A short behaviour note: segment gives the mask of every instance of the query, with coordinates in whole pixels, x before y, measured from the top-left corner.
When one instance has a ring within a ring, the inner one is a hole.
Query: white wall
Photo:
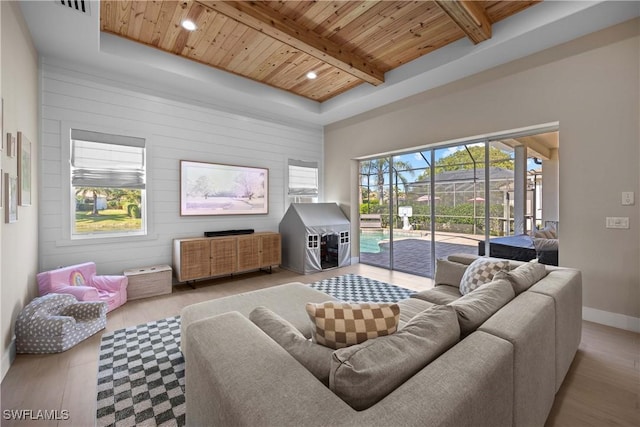
[[[38,189],[35,184],[38,180],[39,170],[38,93],[38,67],[37,55],[17,2],[1,1],[0,5],[1,15],[1,79],[2,97],[4,101],[4,126],[1,137],[5,139],[5,149],[0,152],[2,171],[17,177],[17,166],[18,156],[8,158],[6,144],[6,132],[15,136],[19,130],[32,142],[32,206],[18,206],[18,221],[10,224],[5,223],[6,204],[3,199],[3,207],[0,211],[0,236],[1,240],[0,259],[0,348],[2,352],[1,373],[0,378],[4,377],[9,368],[15,350],[13,345],[14,321],[23,306],[36,295],[35,277],[37,270]],[[4,198],[4,187],[2,193]]]
[[[91,73],[44,57],[42,61],[42,183],[40,218],[40,270],[91,260],[97,263],[99,273],[120,274],[124,269],[155,264],[171,264],[171,243],[173,238],[199,236],[209,230],[253,228],[257,231],[276,231],[284,213],[287,158],[323,162],[323,136],[321,128],[273,122],[226,112],[206,106],[163,97],[160,87],[155,95],[137,89],[130,82],[120,83],[117,76],[108,82]],[[145,238],[132,238],[85,241],[71,241],[69,233],[68,127],[147,137],[148,155],[148,206],[149,236]],[[181,159],[269,168],[269,215],[179,217],[179,163]]]
[[[621,206],[621,191],[633,191],[639,196],[639,160],[640,75],[639,71],[640,41],[640,20],[636,19],[430,91],[345,121],[328,126],[325,131],[325,196],[328,201],[337,201],[355,219],[357,211],[357,157],[559,121],[559,196],[560,264],[582,269],[584,300],[586,318],[640,331],[640,200],[633,206]],[[605,216],[624,216],[630,219],[630,230],[605,229]],[[603,312],[611,314],[608,320],[599,315]]]

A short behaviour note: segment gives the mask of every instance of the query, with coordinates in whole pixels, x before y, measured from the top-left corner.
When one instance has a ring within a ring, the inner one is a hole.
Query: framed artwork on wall
[[[7,153],[8,157],[16,157],[17,147],[16,137],[11,134],[12,133],[8,133],[6,134],[7,142]]]
[[[31,152],[31,143],[29,139],[25,137],[23,133],[19,131],[17,139],[18,155],[18,204],[21,206],[30,206],[31,204],[32,173]]]
[[[268,169],[261,168],[180,160],[180,216],[217,215],[268,214]]]
[[[2,97],[0,100],[0,136],[4,135],[4,101]],[[4,138],[0,138],[0,151],[4,151]]]
[[[11,223],[16,222],[18,218],[17,213],[18,209],[17,196],[18,185],[17,184],[17,177],[11,177],[8,173],[4,173],[5,189],[5,223]]]

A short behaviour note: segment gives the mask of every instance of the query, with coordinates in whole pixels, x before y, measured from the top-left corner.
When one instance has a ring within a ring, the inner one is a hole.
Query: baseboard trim
[[[3,380],[9,369],[12,363],[14,362],[16,355],[15,337],[13,337],[8,348],[2,356],[1,365],[1,369],[0,382]]]
[[[583,319],[589,321],[605,325],[638,333],[640,333],[640,318],[605,311],[583,306]]]

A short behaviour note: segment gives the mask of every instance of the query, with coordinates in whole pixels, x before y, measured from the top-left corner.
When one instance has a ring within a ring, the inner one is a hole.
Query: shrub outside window
[[[145,188],[146,175],[145,154],[145,140],[141,138],[101,133],[76,129],[71,129],[71,164],[72,238],[131,236],[132,235],[146,235],[146,211]]]

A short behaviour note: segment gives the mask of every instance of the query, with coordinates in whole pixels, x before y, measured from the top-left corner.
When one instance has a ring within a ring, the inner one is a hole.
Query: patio
[[[399,271],[432,278],[434,273],[434,268],[431,262],[431,241],[430,232],[422,235],[416,233],[416,237],[404,237],[393,241],[393,269]],[[478,254],[478,241],[485,240],[483,235],[437,232],[435,236],[436,246],[436,258],[442,258],[455,253]],[[360,263],[389,268],[390,266],[390,244],[388,240],[383,240],[379,242],[380,253],[360,252]]]

